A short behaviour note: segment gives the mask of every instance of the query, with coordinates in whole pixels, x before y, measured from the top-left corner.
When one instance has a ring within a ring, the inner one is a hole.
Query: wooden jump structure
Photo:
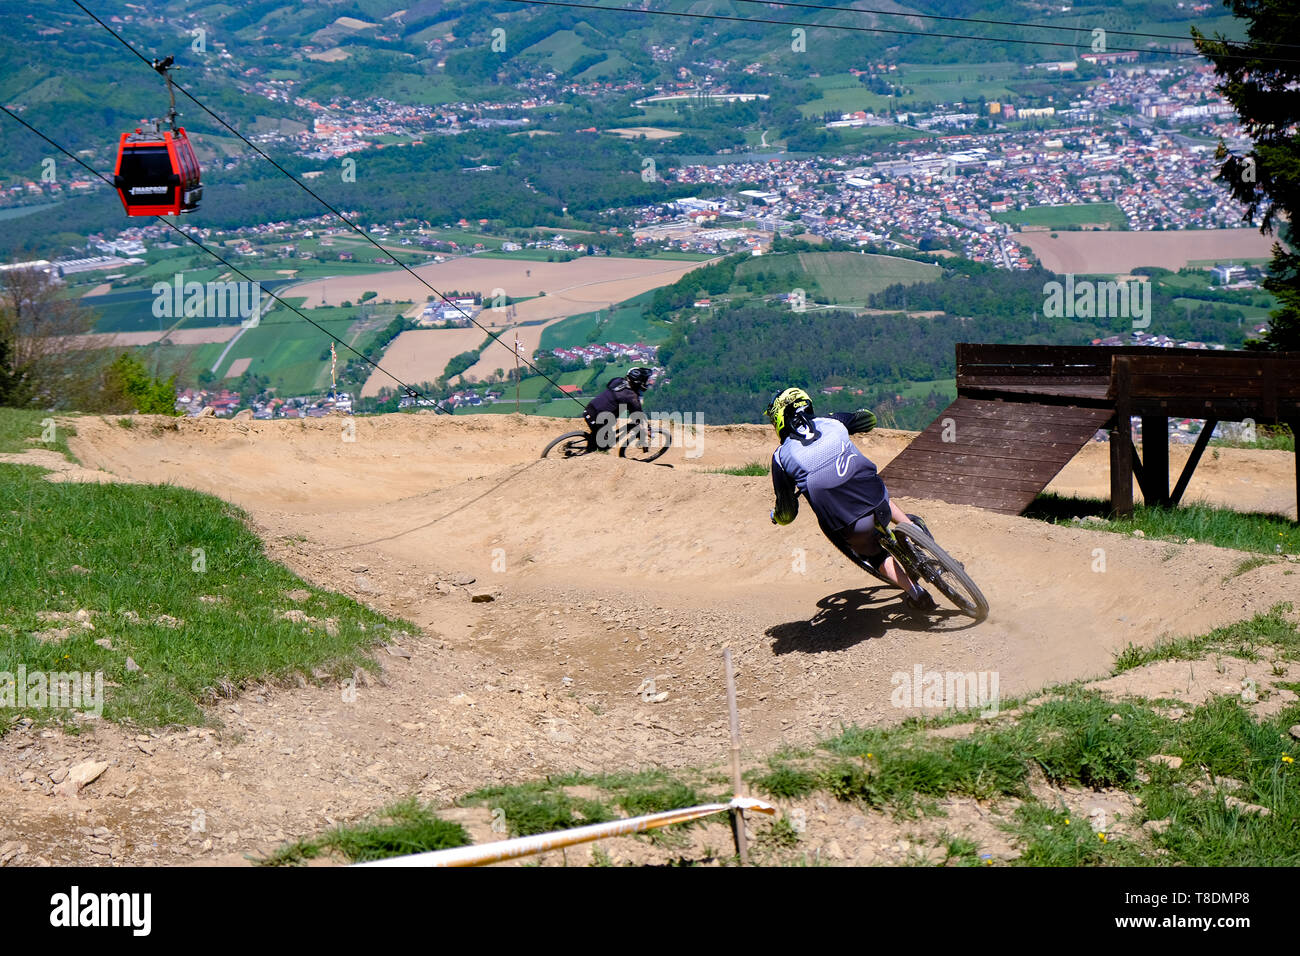
[[[1181,499],[1218,422],[1252,420],[1258,424],[1286,424],[1300,433],[1300,354],[1147,347],[1076,347],[961,344],[956,349],[958,398],[881,472],[893,494],[969,504],[1008,514],[1021,514],[1064,466],[1100,430],[1109,430],[1111,502],[1113,512],[1124,517],[1133,513],[1135,477],[1147,503],[1175,506]],[[1168,418],[1206,419],[1185,467],[1170,490]],[[1130,421],[1139,417],[1143,436],[1141,455],[1133,442]],[[1300,460],[1295,482],[1300,499]]]

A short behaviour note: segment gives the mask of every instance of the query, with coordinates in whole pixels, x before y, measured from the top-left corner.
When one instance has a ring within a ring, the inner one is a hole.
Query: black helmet
[[[635,391],[642,392],[647,389],[652,372],[652,369],[645,367],[634,367],[628,371],[626,378],[629,384]]]

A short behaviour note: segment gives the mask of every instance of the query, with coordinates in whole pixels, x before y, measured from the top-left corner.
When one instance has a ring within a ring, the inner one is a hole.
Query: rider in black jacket
[[[621,416],[641,413],[643,409],[641,396],[647,390],[652,370],[645,367],[634,367],[623,377],[612,378],[607,384],[605,390],[595,397],[584,409],[583,417],[590,429],[589,442],[594,446],[607,449],[613,446],[614,427]]]

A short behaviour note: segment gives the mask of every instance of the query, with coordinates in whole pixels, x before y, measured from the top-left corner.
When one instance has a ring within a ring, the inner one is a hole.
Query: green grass
[[[1300,525],[1283,515],[1241,511],[1199,503],[1181,505],[1175,508],[1162,508],[1137,504],[1131,519],[1109,518],[1110,502],[1101,499],[1065,497],[1054,494],[1039,494],[1024,516],[1061,524],[1073,524],[1075,517],[1092,516],[1107,517],[1106,521],[1086,524],[1087,528],[1126,534],[1141,530],[1146,538],[1183,542],[1189,537],[1198,542],[1244,551],[1268,554],[1300,554]]]
[[[703,789],[717,782],[697,772],[689,775],[661,770],[651,770],[632,773],[595,775],[572,774],[508,785],[488,787],[469,793],[459,802],[463,805],[482,806],[501,813],[509,833],[516,836],[556,831],[619,818],[615,808],[630,816],[638,816],[698,805],[720,799]],[[574,796],[572,788],[583,788],[595,795]]]
[[[1221,438],[1211,439],[1209,443],[1210,447],[1250,448],[1264,450],[1277,450],[1295,452],[1295,435],[1288,426],[1274,426],[1258,425],[1256,429],[1256,437],[1253,442],[1238,438]]]
[[[30,448],[41,448],[58,451],[71,462],[76,460],[68,447],[67,439],[76,434],[75,426],[64,413],[56,416],[47,411],[9,408],[0,408],[0,453],[21,453]],[[43,440],[47,435],[51,438],[48,442]]]
[[[1091,203],[1087,204],[1030,207],[1024,210],[1009,210],[1005,212],[991,214],[995,221],[1010,223],[1021,226],[1037,226],[1056,229],[1077,226],[1096,224],[1105,225],[1112,229],[1123,229],[1127,227],[1127,219],[1121,210],[1112,203]]]
[[[0,464],[0,581],[5,627],[0,633],[0,670],[103,672],[105,684],[104,718],[133,725],[204,724],[208,718],[201,706],[254,682],[287,680],[307,674],[330,679],[351,678],[358,668],[375,669],[368,650],[390,630],[415,626],[382,616],[343,596],[313,587],[268,557],[242,511],[211,496],[171,486],[45,482],[41,468]],[[42,620],[41,612],[75,613],[83,608],[91,613],[94,631],[72,624],[66,637],[43,641],[40,635],[69,624]],[[30,708],[19,713],[37,720],[70,717],[67,712]],[[312,620],[292,621],[283,614],[295,608]],[[297,602],[286,593],[297,589],[307,593]],[[128,656],[140,669],[127,669]],[[106,638],[112,647],[95,644]]]
[[[728,467],[707,470],[706,473],[719,474],[747,477],[765,476],[770,474],[770,463],[765,461],[754,461],[743,466],[733,467]]]
[[[1300,719],[1300,704],[1260,721],[1232,694],[1187,709],[1181,721],[1172,720],[1143,700],[1112,700],[1078,686],[1058,688],[1012,723],[977,724],[965,739],[938,738],[928,734],[930,721],[908,721],[893,727],[850,727],[822,742],[814,756],[772,756],[767,769],[746,775],[757,791],[774,798],[795,800],[819,793],[902,816],[934,813],[932,799],[947,795],[964,795],[994,802],[1006,795],[1024,801],[1005,825],[1023,846],[1019,865],[1295,865],[1300,859],[1300,745],[1287,730]],[[1289,604],[1195,639],[1121,653],[1114,672],[1163,659],[1200,659],[1215,653],[1259,649],[1300,657],[1300,632],[1288,618]],[[1135,813],[1116,830],[1094,833],[1087,820],[1033,798],[1026,785],[1032,770],[1057,787],[1128,790],[1141,798]],[[1272,811],[1262,816],[1230,805],[1215,788],[1223,777],[1241,782],[1234,796]],[[974,864],[977,848],[950,837],[950,857]],[[1155,754],[1177,755],[1184,762],[1178,770],[1147,762]],[[1148,820],[1169,820],[1163,833],[1142,832],[1139,825]]]
[[[467,833],[460,824],[442,820],[428,807],[413,799],[408,799],[380,810],[359,824],[341,826],[320,836],[301,840],[285,845],[264,859],[254,861],[259,865],[276,866],[301,864],[329,852],[336,852],[349,862],[361,862],[464,846],[471,842]]]

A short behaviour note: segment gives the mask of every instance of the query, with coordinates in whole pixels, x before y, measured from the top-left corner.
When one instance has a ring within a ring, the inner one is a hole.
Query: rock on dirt
[[[109,765],[107,761],[100,761],[88,760],[77,764],[69,769],[66,776],[55,788],[55,793],[62,796],[76,796],[81,789],[102,775]]]

